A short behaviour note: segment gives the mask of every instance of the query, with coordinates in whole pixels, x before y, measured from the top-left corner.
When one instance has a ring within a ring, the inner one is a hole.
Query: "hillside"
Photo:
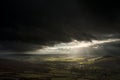
[[[86,60],[76,59],[72,59],[74,60],[69,59],[65,59],[61,60],[63,58],[58,58],[57,61],[54,61],[55,59],[51,61],[46,61],[39,63],[27,62],[5,59],[0,59],[0,80],[17,80],[15,79],[22,80],[120,80],[119,75],[120,77],[120,57],[106,56],[101,57],[95,58],[96,57],[90,58],[82,58]],[[59,59],[61,61],[58,61]],[[68,61],[65,61],[66,60]]]

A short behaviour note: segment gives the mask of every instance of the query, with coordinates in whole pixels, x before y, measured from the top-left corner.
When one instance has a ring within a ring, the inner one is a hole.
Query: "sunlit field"
[[[120,58],[118,57],[107,56],[95,57],[69,57],[69,56],[66,58],[60,55],[51,55],[53,56],[46,55],[42,55],[42,58],[41,55],[33,56],[29,55],[25,55],[24,58],[27,58],[22,61],[21,60],[20,56],[13,56],[16,57],[16,60],[2,59],[0,61],[0,79],[3,80],[7,79],[12,80],[17,80],[15,79],[24,80],[115,80],[120,80],[119,75],[120,77]],[[65,54],[64,56],[66,56]],[[45,59],[42,59],[43,58]]]
[[[110,47],[112,53],[108,52],[105,48],[108,44],[109,46],[113,44],[113,42],[117,42],[118,45],[119,38],[114,40],[105,40],[101,41],[85,42],[81,42],[75,41],[68,43],[62,43],[52,46],[45,46],[41,49],[35,51],[37,52],[26,52],[26,54],[7,54],[1,55],[0,64],[0,80],[120,80],[120,58],[117,54],[119,53],[114,53],[118,50],[117,48],[119,47],[116,47],[112,49]],[[112,55],[112,54],[113,53],[117,55],[118,56]]]

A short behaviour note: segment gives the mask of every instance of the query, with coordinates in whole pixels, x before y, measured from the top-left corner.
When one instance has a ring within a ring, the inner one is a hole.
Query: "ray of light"
[[[65,53],[65,54],[69,53],[73,54],[71,53],[77,53],[83,50],[80,49],[92,47],[97,49],[98,47],[99,49],[99,45],[113,42],[120,41],[120,39],[107,39],[105,40],[92,40],[92,42],[82,41],[74,40],[70,42],[66,43],[63,43],[57,44],[53,46],[45,46],[41,49],[40,49],[35,52],[39,52],[39,54],[53,54],[56,53],[54,54],[61,53]]]

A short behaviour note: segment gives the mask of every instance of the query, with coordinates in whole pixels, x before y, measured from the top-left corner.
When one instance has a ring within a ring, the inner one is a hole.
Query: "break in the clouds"
[[[102,47],[100,46],[107,44],[107,46],[109,42],[109,44],[112,43],[113,44],[117,42],[117,43],[120,42],[120,39],[106,39],[104,40],[92,40],[92,42],[80,41],[74,40],[70,42],[66,43],[60,43],[53,46],[43,46],[42,48],[35,51],[32,53],[41,54],[81,54],[81,51],[83,54],[82,50],[84,49],[85,50],[86,48],[86,51],[90,51],[88,50],[90,47],[91,51],[93,47],[93,51],[94,49],[98,49]],[[30,52],[27,53],[30,54]],[[107,47],[109,47],[108,45]]]
[[[2,41],[0,44],[0,50],[3,52],[16,52],[16,53],[20,52],[24,52],[26,53],[31,52],[35,53],[33,52],[38,52],[39,55],[39,53],[41,54],[45,53],[45,54],[49,54],[49,52],[52,52],[52,50],[54,54],[56,50],[57,51],[56,53],[60,50],[61,50],[60,52],[61,54],[62,49],[65,54],[64,50],[67,51],[71,52],[72,48],[74,51],[74,47],[75,49],[78,48],[78,49],[81,48],[93,46],[97,48],[96,46],[100,44],[105,45],[103,44],[109,43],[116,42],[120,40],[120,38],[118,37],[120,37],[118,33],[116,34],[98,34],[93,36],[96,38],[89,38],[89,40],[84,39],[80,40],[82,39],[79,40],[78,38],[78,40],[74,38],[70,41],[66,42],[61,42],[63,41],[59,42],[55,41],[56,42],[46,42],[46,44],[41,44],[37,43],[39,44],[32,43],[18,42],[12,41],[14,42],[10,41]],[[47,52],[45,51],[48,51],[48,53]]]
[[[105,37],[107,38],[116,37],[111,35],[117,35],[120,31],[120,27],[119,29],[120,23],[119,24],[120,18],[120,7],[118,2],[114,1],[109,1],[109,2],[105,0],[103,1],[95,0],[89,1],[91,0],[28,0],[21,0],[19,1],[13,0],[11,1],[3,1],[3,9],[1,17],[2,21],[0,28],[0,50],[3,51],[15,51],[20,52],[20,51],[24,52],[29,51],[34,51],[40,48],[44,45],[52,45],[64,42],[64,43],[72,41],[74,39],[80,41],[89,41],[102,39]],[[107,33],[108,37],[105,36],[106,35]],[[116,36],[117,37],[120,35]]]

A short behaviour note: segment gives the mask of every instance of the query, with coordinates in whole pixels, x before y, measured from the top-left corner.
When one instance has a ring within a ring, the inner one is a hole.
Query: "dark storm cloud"
[[[114,1],[110,1],[104,0],[105,1],[99,0],[50,0],[20,0],[18,1],[14,0],[10,1],[3,2],[2,20],[2,21],[0,29],[0,44],[2,45],[1,49],[5,49],[19,51],[26,51],[33,50],[38,48],[38,45],[43,45],[47,43],[54,42],[66,42],[72,40],[70,39],[86,40],[90,41],[92,39],[96,39],[96,37],[92,34],[119,32],[120,11],[120,7],[118,2]]]
[[[18,42],[12,41],[1,41],[0,44],[0,51],[3,52],[7,52],[5,51],[10,52],[17,52],[15,53],[19,52],[28,51],[30,50],[33,51],[39,48],[41,48],[40,45],[29,43]]]

